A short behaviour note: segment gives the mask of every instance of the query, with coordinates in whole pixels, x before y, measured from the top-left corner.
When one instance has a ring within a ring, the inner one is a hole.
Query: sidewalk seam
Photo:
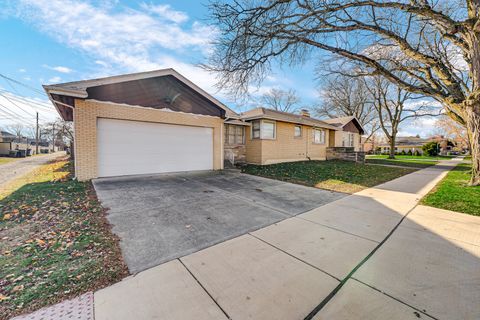
[[[338,281],[342,281],[339,278],[323,270],[318,267],[307,262],[291,254],[272,244],[250,233],[247,234],[262,242],[268,245],[297,260],[331,277]]]
[[[354,277],[351,278],[351,279],[360,283],[384,295],[394,300],[411,308],[435,320],[439,320],[439,319],[427,313],[426,310],[422,310],[405,302],[385,292],[380,290],[375,287],[368,284]]]
[[[417,204],[413,208],[408,211],[394,227],[380,243],[361,261],[356,265],[344,279],[340,281],[339,285],[324,299],[303,319],[306,320],[312,320],[315,315],[327,304],[346,283],[360,267],[368,261],[378,249],[380,249],[383,244],[387,241],[400,225],[408,215],[412,211],[416,208]]]
[[[369,260],[375,253],[379,249],[383,246],[383,245],[391,236],[398,228],[411,212],[420,204],[420,200],[418,200],[413,207],[409,210],[407,212],[394,227],[380,243],[354,268],[350,272],[329,295],[322,300],[303,320],[312,320],[315,315],[328,304],[328,303],[346,283],[350,279],[352,278],[357,281],[359,281],[352,275]],[[450,167],[446,171],[447,173],[459,164],[454,165],[456,166]],[[421,170],[427,170],[437,165],[425,168]],[[394,299],[407,305],[409,305],[397,299]],[[387,296],[390,296],[383,292],[379,291]],[[433,318],[431,315],[425,314],[427,315]]]
[[[227,319],[231,319],[231,318],[228,314],[219,304],[208,291],[202,284],[195,276],[191,271],[183,262],[181,259],[181,258],[176,259],[180,262],[187,271],[194,279],[199,285],[207,294],[212,300],[215,304],[222,312],[226,317]]]

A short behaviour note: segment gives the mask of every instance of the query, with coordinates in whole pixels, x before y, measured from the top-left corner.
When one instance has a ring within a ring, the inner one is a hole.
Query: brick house
[[[307,114],[291,114],[263,108],[254,109],[241,114],[236,113],[173,69],[165,69],[155,71],[43,86],[63,120],[74,121],[75,141],[75,167],[77,179],[84,180],[101,177],[201,170],[216,170],[224,168],[224,164],[242,162],[260,164],[304,160],[325,160],[328,147],[336,147],[337,133],[343,131],[345,127],[350,128],[350,124],[340,125],[312,118]],[[357,119],[351,119],[352,124]]]

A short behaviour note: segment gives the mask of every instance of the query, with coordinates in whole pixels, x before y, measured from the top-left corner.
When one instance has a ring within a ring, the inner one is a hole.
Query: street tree
[[[276,88],[272,88],[261,96],[260,100],[262,104],[269,108],[280,111],[287,112],[295,112],[301,100],[297,94],[295,90],[291,89],[287,90],[284,90]]]
[[[290,65],[300,64],[311,58],[319,58],[319,51],[328,52],[335,56],[360,63],[369,75],[382,76],[403,90],[414,94],[428,96],[440,102],[444,107],[447,115],[467,128],[472,156],[472,166],[471,185],[480,185],[480,0],[274,0],[264,1],[238,0],[234,2],[216,1],[209,4],[211,16],[220,33],[209,61],[204,67],[219,74],[218,85],[236,94],[246,92],[251,84],[261,83],[271,70],[272,62]]]

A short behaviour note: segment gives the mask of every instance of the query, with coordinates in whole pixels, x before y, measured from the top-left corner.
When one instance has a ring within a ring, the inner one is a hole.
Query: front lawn
[[[346,161],[304,161],[300,162],[292,162],[261,166],[259,165],[248,165],[244,167],[242,171],[246,173],[275,179],[319,188],[348,193],[353,193],[379,184],[396,178],[415,171],[416,169],[372,166]]]
[[[66,160],[57,160],[41,167],[25,178],[18,180],[13,184],[15,191],[0,198],[0,283],[0,319],[6,319],[17,314],[31,311],[89,291],[98,289],[118,281],[128,273],[121,256],[117,238],[111,233],[104,211],[97,199],[91,183],[72,180],[72,163]]]
[[[391,165],[392,165],[417,168],[424,168],[435,165],[438,161],[436,160],[410,159],[404,159],[400,158],[396,159],[389,159],[369,158],[365,160],[367,164]]]
[[[480,186],[470,187],[467,185],[470,178],[471,164],[461,163],[451,171],[447,175],[429,194],[422,199],[422,204],[438,208],[471,214],[480,216]]]
[[[417,156],[413,155],[395,155],[396,160],[397,159],[402,159],[423,160],[446,160],[451,159],[456,157],[458,156],[449,156],[445,155],[431,156],[421,155]],[[366,158],[369,159],[387,159],[389,155],[367,155]]]
[[[0,158],[0,165],[6,164],[14,161],[20,158],[1,157]]]

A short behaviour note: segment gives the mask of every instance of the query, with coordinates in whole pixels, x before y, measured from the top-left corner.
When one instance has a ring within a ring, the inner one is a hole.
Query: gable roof
[[[364,134],[365,131],[358,120],[355,116],[346,116],[342,117],[334,118],[324,120],[325,122],[334,126],[342,128],[346,126],[348,123],[353,122],[354,124],[360,132],[360,134]]]
[[[73,102],[75,98],[84,99],[89,98],[88,88],[110,85],[139,80],[143,80],[148,79],[167,76],[172,76],[209,101],[219,108],[225,111],[225,115],[228,117],[239,117],[236,113],[218,100],[173,69],[171,68],[152,71],[120,75],[94,79],[57,84],[49,85],[44,85],[43,87],[50,99],[57,109],[57,110],[65,119],[66,112],[61,112],[65,108],[74,108]],[[66,100],[65,97],[71,98]]]
[[[290,113],[261,107],[259,108],[253,109],[245,112],[241,114],[241,119],[246,120],[267,119],[300,124],[316,127],[320,127],[335,130],[339,130],[339,128],[329,124],[324,121],[309,117],[298,114]]]

